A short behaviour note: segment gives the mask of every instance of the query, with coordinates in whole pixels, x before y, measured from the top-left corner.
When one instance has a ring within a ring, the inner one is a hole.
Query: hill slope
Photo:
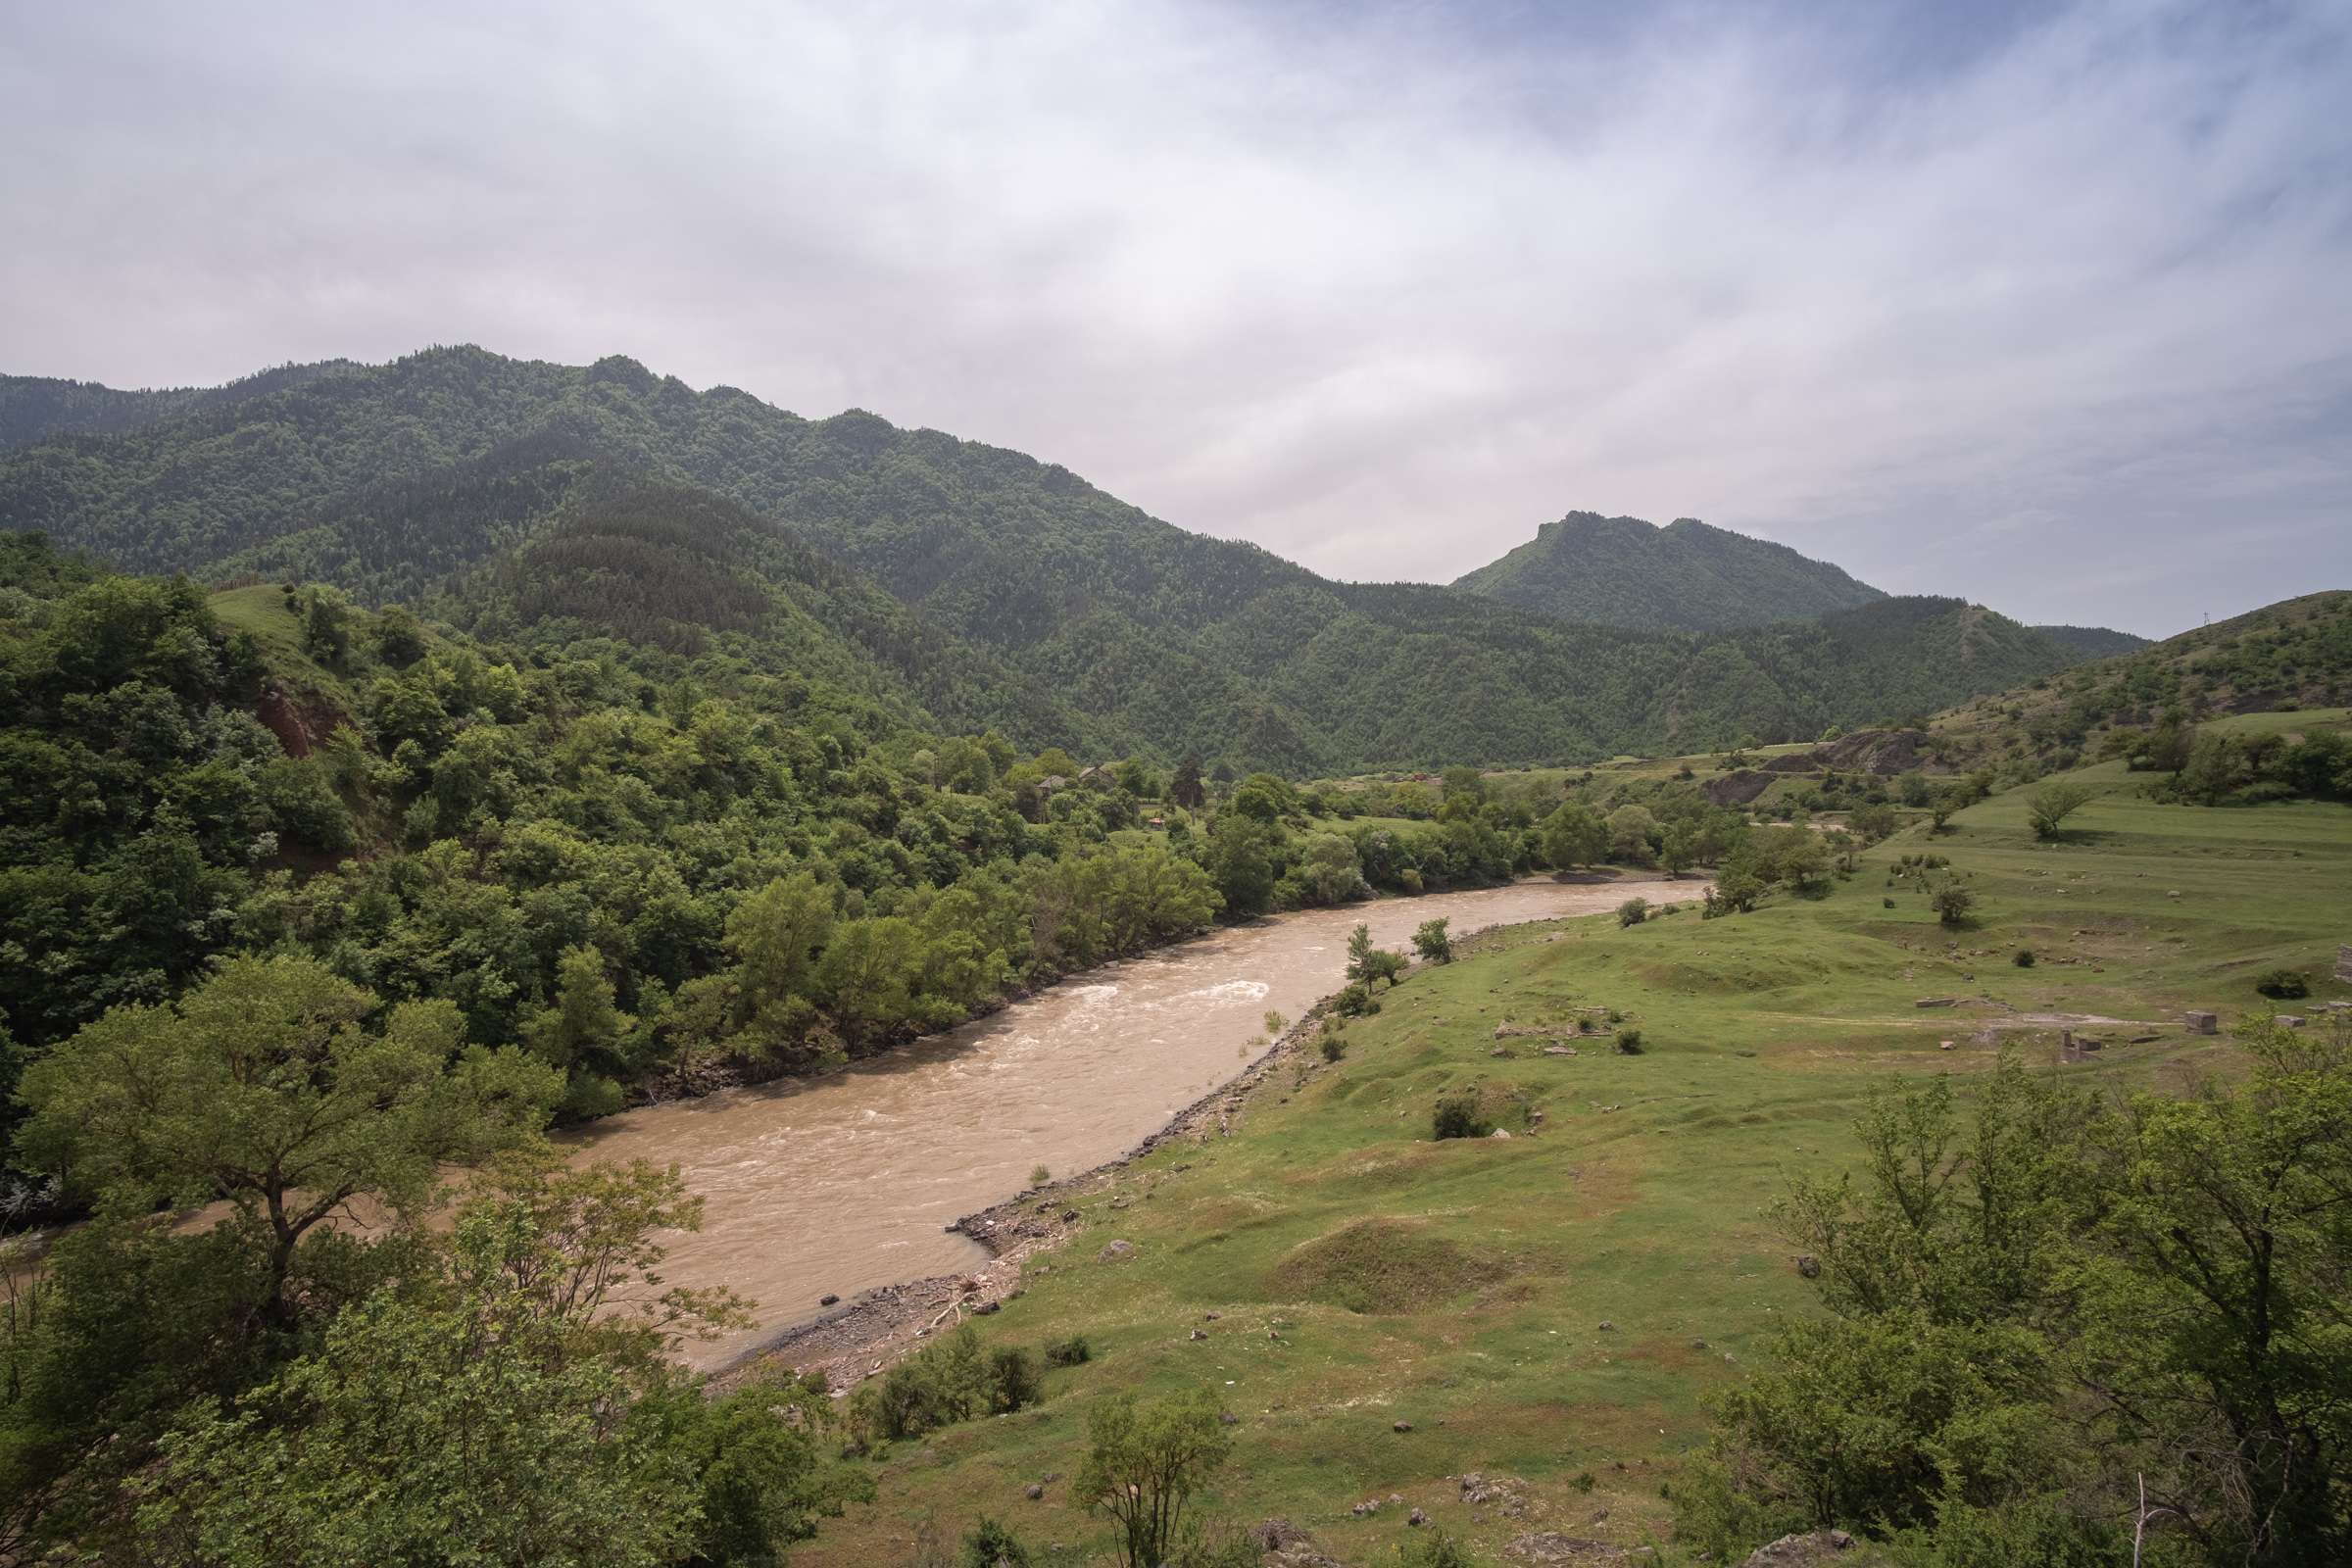
[[[1638,627],[1724,630],[1813,618],[1887,597],[1833,564],[1804,557],[1788,547],[1682,518],[1662,528],[1639,518],[1576,512],[1543,526],[1535,539],[1456,580],[1456,587],[1570,620]]]
[[[68,433],[0,459],[0,524],[40,529],[135,569],[324,577],[373,601],[415,597],[523,547],[553,527],[589,474],[631,475],[667,486],[670,505],[689,511],[722,500],[878,585],[946,640],[978,652],[1065,706],[1066,739],[1308,773],[1377,765],[1568,760],[1724,743],[1744,733],[1783,739],[1954,702],[2063,667],[2073,657],[2054,641],[1954,601],[1888,601],[1887,618],[1710,636],[1579,624],[1450,587],[1333,583],[1257,547],[1183,531],[1031,457],[853,413],[808,421],[724,386],[702,393],[621,358],[573,368],[461,348],[429,351],[379,367],[341,368],[109,434]],[[969,707],[925,697],[942,719],[968,720]]]
[[[180,414],[228,405],[349,368],[348,361],[278,367],[220,386],[125,390],[97,383],[50,377],[0,375],[0,452],[12,451],[62,435],[118,433]]]

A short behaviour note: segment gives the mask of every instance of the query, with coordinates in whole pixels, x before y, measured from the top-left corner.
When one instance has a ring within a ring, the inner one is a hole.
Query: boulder
[[[1117,1262],[1132,1259],[1137,1253],[1137,1247],[1125,1239],[1115,1239],[1103,1247],[1097,1254],[1099,1262]]]
[[[819,1306],[830,1306],[838,1303],[841,1298],[838,1294],[828,1293],[819,1298]]]
[[[1794,1261],[1796,1270],[1802,1278],[1811,1279],[1818,1278],[1821,1272],[1821,1261],[1813,1254],[1799,1254]]]
[[[2210,1036],[2218,1033],[2218,1015],[2210,1011],[2189,1011],[2182,1014],[2188,1034]]]
[[[1031,1483],[1025,1489],[1024,1494],[1028,1500],[1036,1501],[1043,1498],[1046,1490],[1041,1484]]]
[[[1412,1423],[1408,1420],[1399,1419],[1393,1423],[1393,1430],[1399,1434],[1412,1432]]]

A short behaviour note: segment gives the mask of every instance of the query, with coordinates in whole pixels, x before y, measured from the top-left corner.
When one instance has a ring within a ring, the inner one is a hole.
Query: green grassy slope
[[[1830,564],[1806,558],[1790,548],[1683,518],[1661,528],[1637,518],[1577,512],[1542,526],[1535,539],[1455,580],[1456,587],[1566,619],[1627,626],[1720,630],[1813,618],[1887,597]]]
[[[1026,1502],[1024,1486],[1078,1469],[1088,1409],[1106,1394],[1206,1385],[1236,1417],[1237,1453],[1206,1506],[1237,1521],[1288,1517],[1344,1561],[1375,1561],[1409,1537],[1401,1505],[1357,1518],[1354,1503],[1396,1494],[1489,1554],[1532,1529],[1632,1545],[1663,1536],[1677,1459],[1702,1439],[1701,1396],[1742,1376],[1776,1321],[1811,1301],[1764,1212],[1793,1171],[1834,1167],[1852,1153],[1848,1124],[1876,1087],[1929,1072],[1982,1073],[2007,1041],[2039,1068],[2113,1084],[2169,1083],[2228,1061],[2229,1043],[2184,1034],[2180,1009],[2257,1010],[2252,975],[2282,962],[2313,971],[2316,1004],[2349,990],[2323,978],[2344,928],[2352,813],[2331,805],[2281,805],[2224,811],[2150,804],[2111,765],[2079,775],[2108,793],[2080,814],[2068,843],[2036,845],[2018,791],[1966,810],[1933,846],[1981,897],[1976,925],[1942,929],[1912,883],[1887,886],[1887,862],[1931,847],[1921,828],[1887,843],[1823,901],[1776,900],[1749,916],[1703,923],[1689,911],[1625,930],[1604,917],[1515,929],[1476,943],[1462,962],[1414,972],[1335,1066],[1302,1057],[1255,1091],[1231,1137],[1162,1149],[1079,1201],[1084,1227],[983,1330],[990,1345],[1088,1335],[1098,1359],[1051,1374],[1045,1405],[904,1444],[884,1461],[879,1502],[827,1527],[800,1557],[808,1565],[898,1559],[926,1515],[953,1536],[985,1511],[1075,1553],[1102,1547],[1103,1527],[1071,1507],[1063,1480]],[[1436,1097],[1475,1088],[1511,1140],[1426,1142]],[[1580,1008],[1618,1008],[1645,1034],[1644,1054],[1625,1056],[1575,1033]],[[1466,1506],[1454,1477],[1475,1470],[1525,1481],[1525,1514]],[[2106,1050],[2060,1065],[2055,1020],[2084,1015]],[[1113,1237],[1137,1245],[1132,1262],[1096,1260]],[[1548,1039],[1579,1045],[1576,1057],[1544,1054]],[[2009,962],[2021,943],[2040,955],[2032,969]]]

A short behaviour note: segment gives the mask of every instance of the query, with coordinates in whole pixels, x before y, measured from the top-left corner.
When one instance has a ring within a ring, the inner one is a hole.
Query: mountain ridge
[[[0,524],[46,531],[133,570],[317,577],[374,601],[419,598],[548,530],[592,470],[708,494],[769,523],[886,592],[940,634],[1059,702],[1081,734],[1123,747],[1318,774],[1372,765],[1592,759],[1624,750],[1722,743],[1749,733],[1806,739],[1828,725],[1938,707],[2066,666],[2074,653],[2003,616],[1983,621],[1957,601],[1879,599],[1886,617],[1789,623],[1727,635],[1579,623],[1446,585],[1331,582],[1255,545],[1193,533],[1152,516],[1055,464],[854,410],[813,421],[725,385],[701,392],[617,355],[581,368],[508,359],[468,345],[319,373],[114,431],[69,431],[0,458]]]
[[[1790,547],[1682,516],[1662,527],[1636,517],[1577,511],[1541,525],[1535,538],[1454,580],[1452,586],[1568,619],[1617,625],[1717,631],[1809,619],[1890,597],[1831,564],[1805,557]]]

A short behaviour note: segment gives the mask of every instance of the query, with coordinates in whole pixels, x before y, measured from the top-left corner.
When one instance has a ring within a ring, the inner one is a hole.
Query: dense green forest
[[[1750,733],[1772,741],[1933,709],[2057,670],[2081,657],[2076,648],[1954,600],[1885,601],[1816,622],[1719,635],[1574,622],[1445,587],[1332,583],[1253,546],[1184,532],[1026,455],[896,426],[860,411],[807,421],[724,386],[700,393],[623,359],[573,368],[463,349],[434,349],[383,367],[337,367],[121,429],[92,418],[0,461],[0,523],[49,533],[125,569],[296,577],[337,584],[366,604],[426,601],[464,573],[563,526],[567,511],[630,476],[665,483],[682,511],[728,504],[802,546],[776,568],[875,619],[875,597],[851,586],[858,575],[921,618],[961,670],[987,669],[962,698],[926,694],[943,721],[991,723],[1023,745],[1147,753],[1166,764],[1191,752],[1237,768],[1323,774],[1375,766],[1560,761],[1721,744]],[[904,619],[879,634],[906,647],[919,634]]]
[[[1216,788],[1190,758],[1172,772],[1136,757],[1091,766],[1056,749],[1027,754],[992,731],[940,724],[938,710],[992,701],[988,663],[911,623],[893,600],[794,570],[800,547],[710,499],[623,483],[442,596],[447,620],[355,607],[331,586],[264,583],[209,594],[186,580],[118,576],[19,534],[0,551],[3,838],[0,842],[0,1013],[20,1046],[42,1050],[119,1005],[165,1004],[228,951],[305,956],[394,1003],[448,1002],[474,1045],[526,1040],[564,1075],[573,1113],[612,1108],[633,1085],[803,1070],[969,1016],[1009,992],[1229,918],[1389,892],[1490,883],[1539,866],[1603,859],[1607,845],[1557,836],[1558,789],[1489,789],[1468,769],[1446,790],[1303,792],[1270,774]]]
[[[1661,528],[1639,518],[1576,512],[1541,527],[1536,538],[1454,581],[1458,588],[1566,619],[1633,627],[1718,631],[1811,619],[1888,597],[1830,564],[1809,559],[1786,546],[1716,528],[1692,518],[1680,518]]]

